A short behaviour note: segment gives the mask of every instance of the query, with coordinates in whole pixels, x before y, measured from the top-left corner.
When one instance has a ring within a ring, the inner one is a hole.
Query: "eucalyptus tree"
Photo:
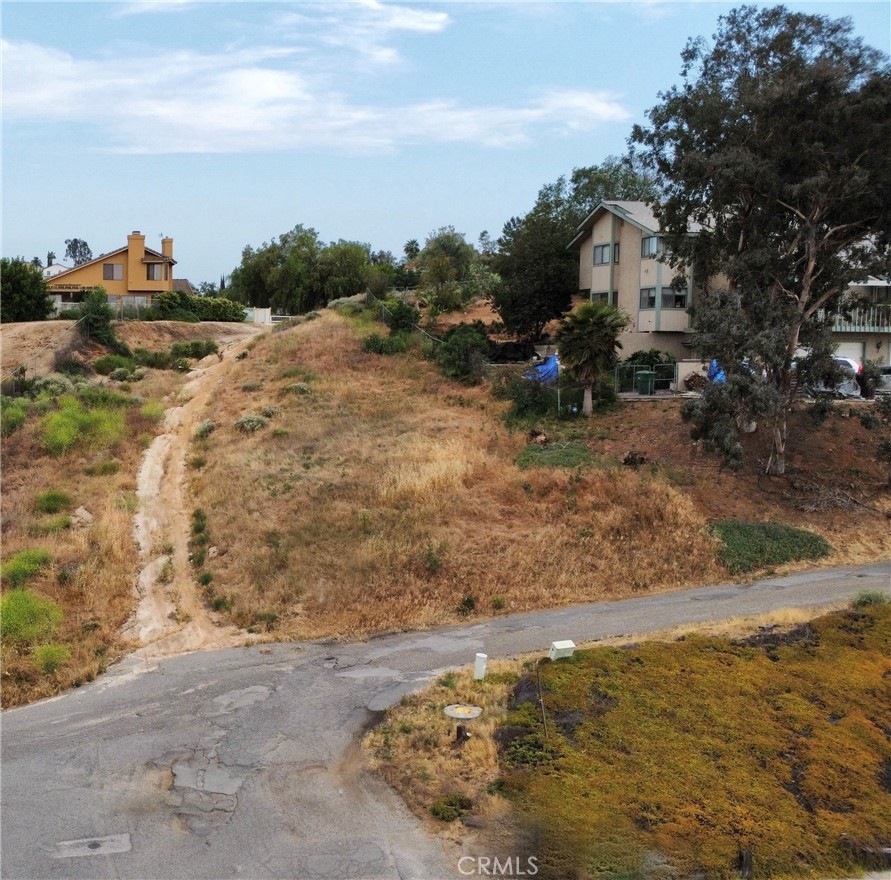
[[[785,473],[788,415],[795,399],[797,379],[796,353],[803,344],[824,352],[829,348],[827,310],[839,303],[849,283],[888,271],[891,230],[891,70],[886,56],[854,36],[850,20],[793,12],[781,6],[770,8],[746,6],[722,15],[712,42],[692,38],[682,53],[682,81],[660,95],[660,103],[649,111],[649,126],[635,126],[631,141],[641,147],[639,157],[655,175],[662,196],[654,208],[673,264],[692,266],[698,280],[711,279],[698,294],[694,319],[701,354],[720,358],[729,378],[725,387],[713,387],[700,403],[686,408],[700,435],[708,437],[719,426],[720,445],[739,464],[739,427],[754,416],[766,419],[772,432],[772,450],[765,470],[777,474]]]

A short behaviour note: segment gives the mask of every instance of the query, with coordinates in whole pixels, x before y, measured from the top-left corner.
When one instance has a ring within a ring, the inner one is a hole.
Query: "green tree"
[[[65,257],[73,261],[75,267],[92,260],[92,252],[85,240],[74,238],[65,241],[66,248]]]
[[[334,299],[356,295],[367,288],[371,264],[370,247],[365,244],[341,240],[332,243],[323,249],[319,257],[318,265],[319,279],[326,303]]]
[[[53,301],[49,297],[48,285],[40,269],[20,257],[12,259],[4,258],[0,261],[0,322],[35,321],[44,320],[52,314],[54,307]]]
[[[445,226],[431,232],[417,258],[422,272],[422,284],[441,285],[453,281],[465,281],[469,274],[470,266],[476,255],[474,248],[465,239],[464,235],[456,231],[453,226]]]
[[[48,251],[46,259],[46,267],[52,266],[55,262],[56,258],[56,254],[52,251]]]
[[[621,347],[618,337],[629,322],[629,318],[605,302],[584,303],[576,312],[571,313],[564,318],[557,335],[557,347],[561,365],[569,374],[584,385],[583,414],[589,417],[593,411],[593,388],[599,378],[613,370],[618,362],[618,352]]]
[[[284,314],[303,314],[325,303],[325,293],[320,276],[319,258],[322,252],[322,245],[315,230],[298,224],[290,231],[256,249],[248,246],[243,249],[241,264],[231,273],[226,296],[245,305],[271,309]]]
[[[96,286],[86,296],[80,309],[82,317],[77,326],[80,333],[88,340],[94,340],[116,351],[120,350],[125,353],[126,346],[119,342],[115,336],[113,326],[114,311],[108,302],[107,290],[100,286]]]
[[[803,345],[825,354],[828,328],[822,312],[837,303],[850,282],[888,271],[891,230],[891,74],[887,57],[852,35],[851,21],[753,6],[737,8],[722,16],[711,47],[702,39],[691,40],[682,54],[682,83],[661,94],[661,103],[649,111],[649,127],[635,126],[631,139],[644,147],[640,159],[656,174],[663,196],[655,208],[673,265],[693,265],[697,279],[724,277],[726,290],[709,285],[697,292],[694,319],[701,354],[720,357],[729,379],[726,390],[713,392],[698,410],[699,428],[708,430],[710,401],[725,429],[722,445],[730,449],[742,424],[760,414],[768,420],[773,443],[766,472],[784,474],[787,448],[787,417],[797,393],[796,351]]]
[[[416,239],[412,239],[407,241],[403,248],[406,261],[411,261],[417,258],[420,252],[420,247],[419,243]]]
[[[508,331],[524,338],[537,338],[549,321],[562,315],[570,308],[572,295],[578,288],[578,257],[566,249],[581,221],[604,199],[652,200],[657,196],[654,180],[634,156],[622,158],[609,156],[599,165],[574,169],[569,180],[562,176],[556,181],[541,188],[534,206],[525,216],[512,218],[504,225],[492,266],[504,282],[492,296],[492,303]]]

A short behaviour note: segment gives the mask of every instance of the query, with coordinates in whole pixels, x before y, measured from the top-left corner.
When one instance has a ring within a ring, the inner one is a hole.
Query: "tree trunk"
[[[582,414],[585,416],[591,416],[593,413],[593,394],[592,396],[593,383],[584,385],[584,390]]]
[[[767,471],[768,474],[781,475],[785,474],[785,448],[787,436],[787,410],[783,406],[776,415],[776,419],[774,425],[774,433],[772,449]]]

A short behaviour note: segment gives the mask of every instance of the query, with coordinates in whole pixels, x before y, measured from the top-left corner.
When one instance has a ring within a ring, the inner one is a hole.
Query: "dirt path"
[[[188,376],[188,381],[178,394],[182,403],[165,413],[165,432],[155,438],[147,451],[138,476],[137,493],[139,508],[134,518],[134,536],[140,551],[141,570],[136,584],[137,606],[122,635],[139,645],[136,654],[147,659],[200,650],[234,646],[243,643],[245,633],[234,626],[223,626],[204,604],[190,564],[188,543],[191,527],[191,510],[185,480],[186,457],[194,431],[211,396],[220,392],[238,353],[246,347],[248,339],[231,342],[222,352],[223,357],[209,356]]]

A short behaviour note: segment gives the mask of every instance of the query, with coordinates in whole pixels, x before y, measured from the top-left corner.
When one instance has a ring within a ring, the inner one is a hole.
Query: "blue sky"
[[[6,2],[2,4],[3,256],[44,257],[49,249],[62,258],[65,238],[85,238],[96,255],[123,245],[127,232],[139,228],[156,248],[163,234],[174,237],[178,277],[215,282],[238,264],[243,246],[260,244],[300,223],[315,228],[323,241],[358,240],[401,256],[404,242],[451,224],[474,244],[484,229],[497,239],[506,220],[531,208],[540,187],[577,168],[625,151],[629,130],[679,77],[681,51],[688,37],[713,35],[718,18],[733,3],[606,0],[602,2],[349,2],[277,3],[176,0],[112,3]],[[852,18],[856,33],[884,52],[891,52],[891,2],[787,2],[791,9]]]

